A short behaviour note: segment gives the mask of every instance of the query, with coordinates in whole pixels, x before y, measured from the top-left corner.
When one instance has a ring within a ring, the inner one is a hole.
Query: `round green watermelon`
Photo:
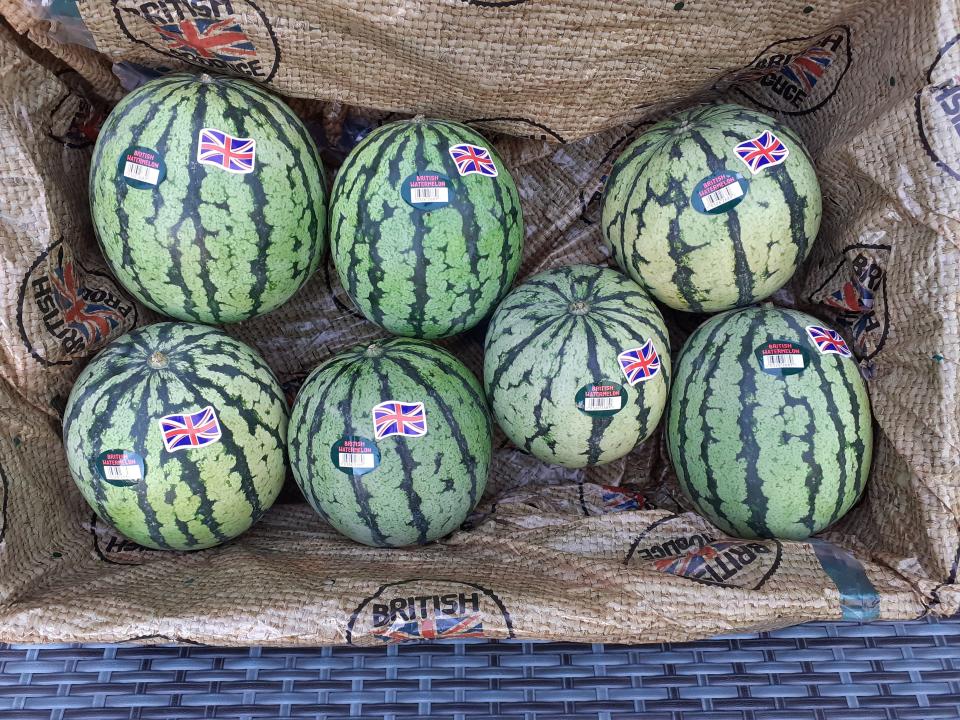
[[[446,351],[420,340],[395,338],[342,352],[322,364],[308,376],[292,408],[289,453],[294,476],[311,506],[337,530],[356,541],[370,545],[396,547],[429,542],[443,537],[460,526],[484,492],[491,458],[492,442],[491,419],[478,381],[466,367]]]
[[[325,246],[326,193],[323,170],[317,149],[304,125],[282,101],[249,81],[205,75],[173,74],[148,82],[125,97],[109,115],[97,140],[90,172],[90,202],[95,232],[111,269],[127,289],[148,306],[164,314],[184,320],[218,324],[240,321],[272,310],[290,298],[316,270]]]
[[[801,540],[839,520],[860,497],[868,477],[872,453],[872,426],[869,397],[859,369],[842,337],[822,321],[800,312],[766,305],[729,312],[712,318],[693,333],[679,355],[667,416],[666,433],[669,453],[683,491],[696,508],[722,531],[742,538],[776,538]]]
[[[437,338],[460,333],[474,326],[488,314],[511,286],[520,265],[523,239],[523,221],[517,189],[507,169],[488,141],[466,126],[448,121],[418,119],[390,123],[375,130],[350,153],[335,179],[331,204],[331,249],[337,272],[346,291],[367,318],[396,335]]]
[[[666,404],[670,382],[671,364],[667,332],[660,312],[642,288],[616,270],[587,265],[576,265],[540,273],[512,291],[497,308],[486,334],[483,382],[497,422],[515,445],[545,462],[576,468],[606,463],[624,456],[655,430]]]
[[[249,347],[214,328],[194,324],[170,322],[139,328],[111,343],[86,366],[71,391],[64,416],[63,435],[69,469],[83,495],[98,516],[138,544],[157,549],[193,550],[207,548],[234,538],[258,521],[275,500],[284,482],[287,408],[281,386],[263,359]]]
[[[687,110],[653,126],[628,147],[615,162],[606,183],[602,206],[602,231],[617,264],[665,305],[683,311],[714,312],[748,305],[773,294],[786,283],[809,252],[821,222],[821,193],[812,162],[798,136],[769,116],[735,105],[710,105]]]

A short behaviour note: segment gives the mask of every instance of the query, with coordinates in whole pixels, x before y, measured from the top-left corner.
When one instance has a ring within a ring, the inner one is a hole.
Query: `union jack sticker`
[[[661,361],[651,339],[648,339],[642,347],[626,350],[618,355],[618,362],[625,377],[631,386],[651,379],[660,371]]]
[[[216,167],[231,173],[240,174],[246,174],[254,171],[256,154],[256,141],[252,138],[243,138],[235,137],[221,130],[214,128],[201,128],[198,138],[197,162],[201,164]]]
[[[222,436],[221,427],[215,411],[211,405],[194,412],[169,415],[158,420],[167,452],[173,452],[184,449],[193,449],[205,446],[219,441]]]
[[[449,153],[455,164],[460,175],[478,174],[490,177],[498,177],[498,170],[490,153],[487,148],[466,143],[450,146]]]
[[[750,170],[753,175],[760,171],[784,163],[789,155],[789,150],[783,142],[770,131],[765,131],[758,136],[747,140],[735,146],[734,150],[737,156]]]
[[[372,411],[375,433],[375,439],[379,440],[395,435],[413,437],[421,437],[427,434],[426,417],[424,402],[407,403],[394,400],[390,400],[374,406]]]
[[[852,357],[852,353],[845,341],[837,331],[827,327],[812,325],[806,327],[806,331],[821,354],[836,354],[846,358]]]

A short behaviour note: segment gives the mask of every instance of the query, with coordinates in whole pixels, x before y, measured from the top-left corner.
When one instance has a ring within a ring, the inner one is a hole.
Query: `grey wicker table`
[[[55,646],[0,646],[0,716],[6,720],[169,718],[404,718],[425,716],[458,719],[507,717],[540,720],[551,718],[742,720],[909,718],[928,720],[960,717],[960,621],[925,620],[901,623],[843,623],[809,624],[770,633],[672,645],[614,646],[524,642],[426,643],[375,648],[263,649],[223,649],[203,647]]]

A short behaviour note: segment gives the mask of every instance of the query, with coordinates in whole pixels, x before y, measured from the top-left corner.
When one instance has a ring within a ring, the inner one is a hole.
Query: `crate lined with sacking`
[[[5,304],[0,461],[3,479],[0,638],[10,641],[158,641],[265,645],[374,644],[422,639],[547,638],[592,642],[660,642],[829,619],[900,619],[956,611],[957,522],[951,452],[958,429],[953,398],[957,147],[947,109],[955,58],[936,1],[904,8],[923,43],[854,3],[836,1],[740,38],[737,23],[760,10],[583,3],[573,31],[569,3],[480,5],[425,1],[387,19],[372,3],[355,8],[196,2],[175,8],[87,2],[74,9],[0,3],[9,25],[0,35],[10,175],[2,187],[13,218],[2,228]],[[674,42],[654,43],[635,34],[655,17]],[[547,46],[522,42],[517,23],[542,27]],[[451,51],[469,30],[482,30],[478,45]]]

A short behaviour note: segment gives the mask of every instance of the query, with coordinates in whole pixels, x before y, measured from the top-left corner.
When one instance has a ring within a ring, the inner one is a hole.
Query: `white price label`
[[[139,465],[135,463],[128,465],[103,465],[103,472],[106,479],[111,480],[141,480],[142,477]]]
[[[151,167],[126,160],[123,173],[126,178],[143,182],[153,185],[157,185],[159,180],[159,168]]]
[[[338,452],[340,466],[348,468],[371,469],[375,467],[375,459],[373,453],[348,453]]]
[[[730,201],[743,197],[743,192],[739,182],[734,181],[729,184],[703,196],[701,199],[705,210],[710,211]]]
[[[620,410],[622,406],[620,394],[609,397],[588,397],[584,398],[584,410],[587,412],[608,411],[613,410]]]
[[[412,187],[410,191],[412,203],[445,203],[449,202],[449,195],[447,187]]]
[[[793,354],[763,355],[763,363],[764,369],[804,369],[804,358],[800,353]]]

